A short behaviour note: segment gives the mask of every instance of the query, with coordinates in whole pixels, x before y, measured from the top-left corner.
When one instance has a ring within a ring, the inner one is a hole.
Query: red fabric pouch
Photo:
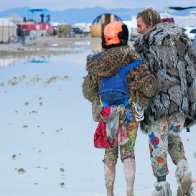
[[[95,131],[94,136],[94,147],[97,148],[115,148],[113,147],[117,146],[117,138],[116,136],[113,140],[109,141],[108,142],[106,128],[106,123],[101,119],[110,115],[111,107],[106,107],[105,109],[104,107],[101,113],[101,118]]]

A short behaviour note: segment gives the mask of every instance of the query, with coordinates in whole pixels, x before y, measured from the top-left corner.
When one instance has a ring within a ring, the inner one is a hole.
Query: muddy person
[[[154,97],[156,90],[156,84],[154,76],[151,75],[146,65],[139,61],[133,50],[127,45],[128,37],[128,30],[126,25],[121,22],[112,22],[105,26],[102,38],[102,46],[103,50],[99,53],[94,55],[88,54],[86,68],[88,73],[83,82],[83,96],[92,103],[92,109],[93,119],[97,122],[99,122],[94,137],[94,145],[98,148],[105,148],[104,162],[104,168],[105,184],[107,192],[107,196],[114,196],[114,185],[117,161],[119,150],[124,169],[124,173],[127,186],[127,196],[134,196],[134,186],[136,166],[134,150],[138,127],[139,122],[142,118],[142,106],[147,108],[150,97]],[[130,64],[132,65],[138,62],[140,63],[132,69],[129,67],[125,75],[127,83],[127,93],[122,92],[117,83],[115,87],[111,82],[112,89],[118,89],[119,91],[107,89],[106,81],[109,81],[122,71],[124,72]],[[106,118],[111,120],[107,121]]]
[[[167,161],[168,152],[173,162],[177,167],[175,173],[178,185],[177,196],[190,196],[192,193],[192,179],[191,174],[185,154],[183,143],[180,137],[180,133],[183,128],[188,127],[195,123],[196,115],[196,89],[195,76],[196,54],[189,39],[182,31],[183,30],[172,23],[162,23],[160,16],[156,11],[151,8],[148,8],[137,14],[137,23],[138,31],[141,35],[135,41],[134,46],[139,56],[144,63],[148,65],[151,73],[157,78],[158,90],[155,96],[151,100],[148,108],[144,114],[144,121],[142,121],[142,128],[148,133],[149,139],[149,145],[151,164],[154,175],[157,179],[153,195],[164,196],[170,196],[172,193],[169,183],[166,181],[166,177],[169,173]]]

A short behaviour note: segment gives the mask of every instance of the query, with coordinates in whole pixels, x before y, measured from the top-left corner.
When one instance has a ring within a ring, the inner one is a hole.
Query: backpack
[[[106,107],[114,105],[118,105],[123,104],[127,110],[126,119],[127,122],[130,122],[131,118],[130,113],[129,101],[130,97],[131,96],[129,92],[127,80],[126,73],[133,68],[140,65],[141,64],[143,64],[143,62],[139,60],[134,60],[132,63],[128,64],[119,70],[116,74],[109,77],[107,77],[101,80],[99,84],[99,95],[104,108],[105,107]]]

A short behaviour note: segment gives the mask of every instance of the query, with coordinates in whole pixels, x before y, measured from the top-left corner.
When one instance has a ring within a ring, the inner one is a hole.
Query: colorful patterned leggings
[[[180,131],[182,130],[184,122],[184,118],[182,117],[174,118],[174,117],[169,119],[163,118],[159,120],[154,122],[148,127],[149,145],[150,155],[153,172],[156,178],[157,177],[164,176],[168,174],[169,172],[167,162],[167,152],[169,153],[174,164],[177,164],[179,160],[186,159],[183,144],[181,139],[179,135],[180,135]]]
[[[128,125],[126,128],[127,128],[127,131],[129,140],[126,144],[115,147],[117,148],[105,149],[105,153],[103,162],[106,163],[114,163],[116,164],[117,162],[119,150],[120,147],[121,161],[123,162],[125,159],[130,158],[135,158],[135,143],[137,135],[138,125],[139,123],[134,120],[132,120]]]

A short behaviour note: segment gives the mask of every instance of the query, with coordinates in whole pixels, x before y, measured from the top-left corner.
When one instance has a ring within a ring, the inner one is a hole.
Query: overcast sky
[[[46,8],[52,10],[63,10],[69,8],[76,8],[93,7],[98,6],[109,9],[114,8],[142,8],[151,6],[152,7],[158,9],[162,9],[169,6],[196,6],[196,0],[1,0],[0,3],[0,10],[3,10],[17,7],[21,7],[42,8]]]

